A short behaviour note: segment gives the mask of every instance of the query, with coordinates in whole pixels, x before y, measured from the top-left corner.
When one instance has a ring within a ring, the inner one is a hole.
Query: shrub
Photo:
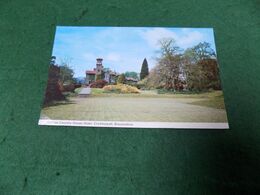
[[[100,75],[96,75],[96,79],[95,80],[97,81],[102,80],[102,76],[99,74]]]
[[[125,83],[125,76],[126,75],[122,74],[118,77],[117,82],[117,84],[121,84]]]
[[[75,85],[73,84],[65,84],[61,85],[61,88],[62,92],[74,92],[75,88]]]
[[[97,80],[97,81],[90,84],[90,87],[93,88],[103,88],[107,83],[107,81],[103,80]]]
[[[139,81],[138,81],[137,85],[138,89],[143,89],[147,88],[148,78],[147,77],[143,79]]]
[[[75,88],[75,89],[78,88],[79,88],[83,85],[81,84],[74,84]]]
[[[113,93],[140,93],[140,91],[135,87],[124,84],[119,84],[115,85],[108,85],[104,87],[103,88],[105,92],[111,93],[115,92]]]
[[[58,66],[51,64],[49,69],[49,73],[47,87],[45,93],[44,101],[44,105],[46,105],[52,102],[52,101],[56,101],[65,100],[65,96],[62,94],[61,87],[59,81],[60,68]]]

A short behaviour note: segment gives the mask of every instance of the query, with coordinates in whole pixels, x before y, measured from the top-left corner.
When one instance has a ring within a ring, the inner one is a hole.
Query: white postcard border
[[[103,127],[124,128],[162,128],[183,129],[229,129],[229,127],[228,123],[204,123],[176,122],[146,122],[114,121],[92,121],[70,120],[58,120],[44,119],[40,119],[38,123],[38,125],[56,126],[69,126],[90,127]]]

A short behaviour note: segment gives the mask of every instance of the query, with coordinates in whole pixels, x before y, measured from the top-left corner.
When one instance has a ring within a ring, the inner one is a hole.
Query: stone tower
[[[96,75],[101,75],[103,68],[102,61],[104,60],[101,58],[97,58],[96,61]]]

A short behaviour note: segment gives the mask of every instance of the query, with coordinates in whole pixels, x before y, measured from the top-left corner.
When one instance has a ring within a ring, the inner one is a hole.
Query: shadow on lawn
[[[51,107],[53,107],[63,105],[76,104],[76,102],[71,100],[65,100],[61,101],[54,101],[42,106],[42,108]]]

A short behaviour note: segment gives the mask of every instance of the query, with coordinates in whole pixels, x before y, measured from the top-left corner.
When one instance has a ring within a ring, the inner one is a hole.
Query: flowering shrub
[[[98,80],[90,84],[90,87],[93,88],[103,88],[107,83],[107,81],[103,80]]]
[[[108,85],[103,87],[103,88],[105,92],[124,93],[140,93],[140,91],[135,87],[129,85],[123,84],[118,84],[116,85]]]

